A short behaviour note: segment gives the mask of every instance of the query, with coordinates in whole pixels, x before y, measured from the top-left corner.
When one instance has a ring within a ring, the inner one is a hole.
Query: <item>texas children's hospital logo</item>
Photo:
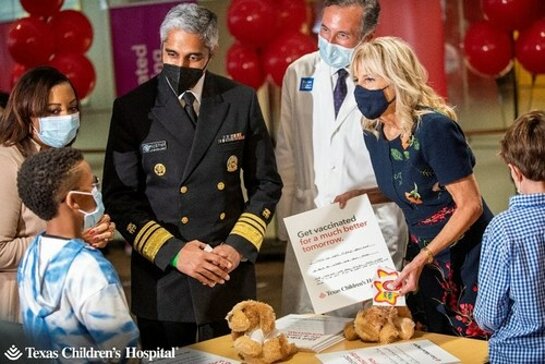
[[[116,359],[135,359],[144,360],[148,362],[152,362],[159,359],[175,358],[175,348],[170,349],[142,350],[132,347],[128,347],[124,349],[101,350],[93,348],[80,348],[66,347],[60,350],[42,350],[32,347],[25,347],[21,349],[12,344],[4,353],[5,358],[12,362],[16,362],[20,359],[68,359],[66,360],[75,359],[98,360],[118,361]],[[0,358],[0,363],[6,362]]]
[[[13,345],[5,351],[4,355],[8,360],[13,361],[20,359],[23,354],[15,345]]]

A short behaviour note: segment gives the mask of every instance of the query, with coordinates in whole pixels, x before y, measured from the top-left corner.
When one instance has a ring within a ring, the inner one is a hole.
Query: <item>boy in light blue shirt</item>
[[[51,148],[31,156],[22,164],[17,181],[19,194],[24,204],[41,218],[47,221],[46,231],[38,235],[24,255],[17,274],[25,334],[37,348],[55,350],[59,361],[75,362],[100,361],[120,361],[125,357],[125,347],[136,347],[139,333],[129,311],[119,278],[111,263],[97,250],[86,244],[82,239],[82,230],[94,226],[100,219],[104,212],[101,196],[90,166],[84,159],[81,152],[72,148]],[[82,348],[87,348],[85,358],[77,358]]]

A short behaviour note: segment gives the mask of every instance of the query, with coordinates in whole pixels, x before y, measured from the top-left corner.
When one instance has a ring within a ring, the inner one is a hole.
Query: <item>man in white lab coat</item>
[[[277,137],[276,156],[284,186],[281,199],[277,207],[277,217],[279,221],[279,239],[288,240],[282,218],[335,202],[336,197],[348,191],[362,189],[367,191],[394,262],[400,269],[408,238],[406,225],[401,210],[393,203],[387,202],[378,190],[368,151],[365,146],[360,122],[362,118],[353,95],[354,85],[352,77],[349,73],[349,64],[353,49],[361,42],[372,36],[377,23],[380,8],[377,0],[325,0],[319,37],[319,51],[304,56],[290,65],[284,77],[282,88],[281,119]],[[291,244],[287,243],[285,259],[282,298],[282,313],[308,313],[313,311]],[[332,313],[341,316],[353,317],[361,305],[353,305]]]

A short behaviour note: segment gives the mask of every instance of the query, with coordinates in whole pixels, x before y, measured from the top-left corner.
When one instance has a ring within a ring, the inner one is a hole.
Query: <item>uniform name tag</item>
[[[314,78],[310,77],[302,77],[300,82],[300,86],[299,90],[302,91],[312,91],[313,87]]]
[[[167,150],[167,141],[165,140],[160,140],[162,141],[157,141],[144,144],[141,145],[142,151],[142,153],[147,153],[156,152],[160,151]]]

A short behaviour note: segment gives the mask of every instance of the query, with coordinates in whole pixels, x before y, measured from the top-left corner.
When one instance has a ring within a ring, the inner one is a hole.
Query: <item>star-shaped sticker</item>
[[[373,282],[374,287],[377,289],[377,293],[374,298],[374,302],[380,303],[385,302],[393,306],[395,306],[400,295],[398,290],[393,285],[394,280],[397,278],[398,274],[397,272],[392,272],[390,273],[378,268],[377,272],[379,279]]]

